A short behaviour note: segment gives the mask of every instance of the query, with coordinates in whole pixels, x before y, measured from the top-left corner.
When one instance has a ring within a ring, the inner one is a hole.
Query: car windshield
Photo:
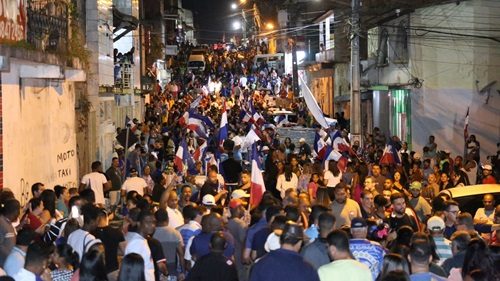
[[[204,66],[204,62],[200,61],[191,61],[189,62],[188,63],[188,67],[202,67]]]

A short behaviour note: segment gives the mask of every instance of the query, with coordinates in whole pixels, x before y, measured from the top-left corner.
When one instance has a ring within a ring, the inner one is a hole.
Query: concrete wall
[[[443,148],[449,147],[453,153],[461,154],[463,150],[463,129],[465,116],[468,106],[470,109],[469,134],[475,134],[481,145],[481,160],[486,161],[485,156],[496,154],[496,144],[500,139],[500,96],[497,92],[500,88],[498,83],[492,87],[490,99],[486,105],[486,95],[480,95],[478,90],[493,81],[500,81],[500,52],[499,43],[491,40],[466,37],[448,37],[440,36],[440,41],[434,36],[415,37],[411,42],[414,55],[412,59],[412,69],[418,77],[424,80],[423,88],[417,91],[412,96],[412,108],[413,114],[412,123],[414,148],[420,150],[426,140],[426,135],[435,132],[437,142],[439,147]],[[459,5],[452,4],[439,6],[418,10],[412,16],[412,24],[416,26],[423,25],[441,27],[440,31],[447,30],[463,33],[498,37],[500,33],[494,30],[500,26],[500,2],[495,0],[482,1],[481,0],[463,2]],[[442,19],[446,14],[446,20]]]
[[[48,68],[53,66],[32,63],[11,58],[10,72],[2,72],[3,135],[4,157],[3,161],[4,173],[4,187],[9,188],[24,202],[30,194],[30,185],[36,182],[42,182],[50,188],[57,184],[73,187],[77,186],[78,178],[75,125],[75,100],[74,83],[57,80],[25,78],[20,79],[20,71],[21,65],[29,65],[39,67],[40,73],[49,74]]]
[[[408,78],[414,76],[423,81],[421,89],[411,87],[412,135],[413,150],[421,152],[430,134],[435,135],[438,149],[448,149],[455,155],[463,153],[463,129],[465,116],[468,106],[470,111],[469,134],[475,134],[481,145],[481,157],[484,162],[485,157],[496,153],[496,144],[500,139],[500,96],[497,92],[500,88],[498,82],[491,88],[491,97],[486,105],[486,94],[481,95],[478,90],[491,82],[500,80],[500,44],[492,40],[463,36],[455,36],[418,30],[415,28],[425,28],[442,32],[450,32],[486,36],[499,37],[498,26],[500,26],[500,1],[492,0],[463,1],[459,5],[453,4],[435,6],[417,10],[410,15],[409,54],[409,65],[404,65],[391,63],[386,67],[372,69],[368,75],[371,83],[389,85],[407,82]]]

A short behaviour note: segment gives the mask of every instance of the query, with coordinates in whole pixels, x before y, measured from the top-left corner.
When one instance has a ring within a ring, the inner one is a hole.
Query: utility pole
[[[294,37],[293,42],[291,47],[292,53],[292,68],[293,84],[293,88],[294,96],[295,98],[299,97],[299,83],[298,70],[297,51],[297,45],[296,47],[297,41],[297,37]]]
[[[350,105],[350,130],[353,141],[357,140],[362,144],[361,112],[360,83],[360,68],[359,45],[360,17],[361,0],[352,0],[352,11],[351,44],[351,82]]]

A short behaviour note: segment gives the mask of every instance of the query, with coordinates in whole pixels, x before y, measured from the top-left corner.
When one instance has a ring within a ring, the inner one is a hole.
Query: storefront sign
[[[26,0],[0,0],[0,43],[15,42],[26,40],[26,27],[27,19],[26,4],[27,6]]]

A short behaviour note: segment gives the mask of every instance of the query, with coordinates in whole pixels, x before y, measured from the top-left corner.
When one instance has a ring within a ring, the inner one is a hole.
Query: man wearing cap
[[[245,242],[245,239],[247,227],[246,223],[242,219],[245,213],[244,203],[241,199],[237,198],[232,198],[229,204],[229,208],[231,215],[228,221],[227,225],[227,229],[231,234],[234,238],[235,244],[235,262],[238,273],[239,279],[243,281],[244,275],[245,276],[243,268],[242,258],[243,246]]]
[[[239,189],[235,189],[231,194],[231,199],[240,199],[245,203],[247,202],[243,201],[251,196],[244,191],[245,190]]]
[[[280,235],[281,248],[277,250],[272,251],[257,261],[252,270],[250,276],[250,281],[307,281],[319,281],[318,275],[312,266],[303,259],[298,253],[302,245],[304,235],[302,226],[292,222],[288,222],[285,227],[281,236]]]
[[[488,164],[487,164],[482,167],[483,172],[483,178],[481,182],[483,184],[495,184],[497,183],[495,178],[492,174],[492,166]]]
[[[302,154],[308,155],[306,156],[309,157],[310,157],[311,153],[311,149],[309,145],[306,143],[305,138],[300,138],[299,141],[299,155]]]
[[[208,211],[215,206],[216,206],[215,197],[213,195],[207,194],[203,196],[202,201],[202,205],[206,207],[208,210]]]
[[[382,268],[383,260],[386,253],[383,247],[379,244],[366,239],[367,235],[367,224],[365,219],[361,217],[356,217],[351,222],[351,233],[353,238],[349,240],[349,248],[354,257],[359,261],[364,264],[368,266],[372,275],[374,281],[379,274]]]
[[[436,246],[436,251],[439,257],[438,265],[441,265],[444,261],[452,256],[451,243],[448,239],[444,238],[444,234],[445,224],[444,220],[438,216],[432,216],[427,222],[427,228],[433,239]]]
[[[421,195],[421,190],[422,186],[420,182],[416,181],[415,181],[410,184],[410,188],[411,197],[412,197],[409,201],[409,203],[412,207],[416,213],[418,217],[422,222],[426,220],[428,216],[430,216],[432,212],[432,208],[428,202],[428,201],[424,199]]]
[[[354,259],[350,249],[349,238],[346,232],[342,230],[333,230],[327,237],[329,255],[333,261],[332,262],[322,266],[317,270],[321,281],[339,280],[360,281],[372,280],[372,274],[369,268],[364,264]]]
[[[145,190],[147,190],[147,186],[148,186],[146,182],[142,177],[138,177],[138,173],[136,169],[131,167],[130,172],[130,177],[126,179],[122,186],[121,191],[122,189],[122,197],[125,197],[128,192],[132,191],[136,191],[140,196],[144,196]]]

